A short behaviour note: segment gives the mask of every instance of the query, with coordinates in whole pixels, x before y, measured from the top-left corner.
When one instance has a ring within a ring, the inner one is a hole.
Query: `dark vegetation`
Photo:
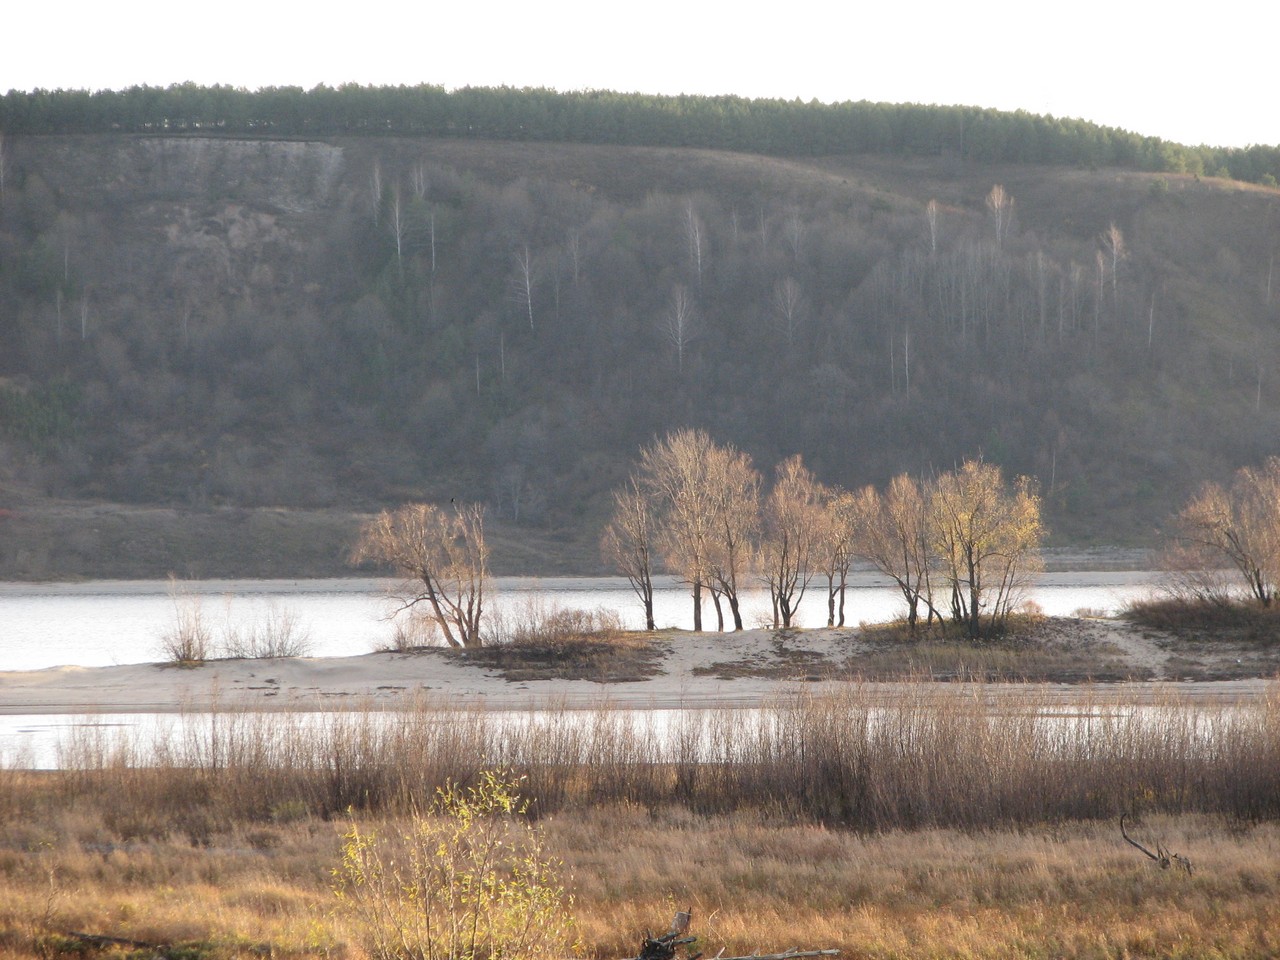
[[[1244,598],[1209,599],[1197,597],[1162,596],[1131,604],[1124,611],[1124,617],[1142,628],[1164,632],[1184,641],[1218,646],[1231,645],[1245,645],[1259,651],[1280,645],[1280,610],[1272,606],[1265,607]]]
[[[112,94],[11,94],[3,98],[0,274],[0,574],[7,577],[221,571],[243,574],[339,573],[360,513],[412,499],[486,501],[497,538],[522,545],[509,566],[495,541],[495,569],[592,569],[598,535],[636,449],[676,426],[698,426],[769,464],[799,452],[820,480],[850,488],[983,458],[1041,481],[1046,522],[1060,542],[1146,542],[1195,486],[1280,449],[1276,253],[1280,240],[1280,195],[1267,188],[1175,172],[1154,154],[1120,150],[1128,135],[1039,118],[940,108],[836,107],[476,90],[442,98],[450,110],[491,105],[497,118],[467,129],[380,121],[400,108],[336,107],[376,100],[377,91],[341,90],[323,110],[321,91],[279,95],[333,121],[324,129],[168,106],[187,97],[266,105],[270,96],[184,89]],[[75,502],[174,512],[163,535],[111,537]],[[265,511],[279,538],[240,552],[231,534],[192,538],[194,526],[224,527]],[[1020,152],[1010,146],[1025,127],[1035,144],[1098,142],[1098,152]],[[613,120],[614,137],[576,134],[570,109]],[[867,124],[894,132],[880,145],[839,138]],[[987,202],[998,183],[1013,204],[998,211]],[[964,149],[926,131],[960,130]],[[177,561],[168,542],[196,543]],[[979,145],[1007,128],[1002,149]]]
[[[536,88],[465,88],[449,91],[440,86],[269,88],[253,91],[225,86],[204,87],[189,83],[167,87],[135,87],[119,91],[54,90],[12,91],[0,99],[0,130],[16,134],[181,133],[289,138],[348,136],[414,136],[635,146],[691,147],[780,156],[825,156],[845,154],[949,155],[977,162],[1114,166],[1158,172],[1205,174],[1273,185],[1280,174],[1280,146],[1254,145],[1247,148],[1189,146],[1081,120],[963,106],[859,102],[824,103],[717,96],[667,96],[606,91],[561,92]]]

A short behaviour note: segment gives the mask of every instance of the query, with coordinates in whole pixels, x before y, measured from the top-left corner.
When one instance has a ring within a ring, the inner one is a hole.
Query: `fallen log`
[[[700,960],[704,954],[693,950],[692,945],[697,942],[697,936],[682,936],[688,929],[691,919],[691,910],[677,913],[668,932],[658,937],[645,936],[638,956],[629,960],[676,960],[678,948],[685,947],[686,956],[681,960]],[[835,948],[804,950],[794,947],[778,953],[764,954],[757,953],[738,957],[725,957],[722,952],[710,960],[806,960],[810,958],[838,956],[841,951]]]

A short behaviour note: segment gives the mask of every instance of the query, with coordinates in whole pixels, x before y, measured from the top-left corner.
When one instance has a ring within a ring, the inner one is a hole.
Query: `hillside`
[[[1194,487],[1280,450],[1280,279],[1271,277],[1280,236],[1280,192],[1226,180],[1106,169],[982,164],[945,156],[784,158],[677,148],[399,138],[279,140],[118,135],[10,136],[5,137],[0,247],[0,577],[225,572],[266,576],[339,571],[356,514],[414,497],[488,501],[511,556],[498,567],[590,572],[610,490],[625,476],[638,448],[663,430],[693,424],[748,451],[764,469],[798,451],[825,482],[854,486],[982,455],[1013,472],[1039,476],[1057,542],[1143,542]]]

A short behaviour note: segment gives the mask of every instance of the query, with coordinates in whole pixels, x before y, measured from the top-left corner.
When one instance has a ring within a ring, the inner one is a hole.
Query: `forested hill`
[[[1152,172],[1206,174],[1275,186],[1280,178],[1280,144],[1243,147],[1189,146],[1081,120],[963,106],[858,102],[823,103],[719,96],[667,96],[606,91],[559,92],[542,88],[405,86],[273,87],[256,90],[186,83],[165,88],[140,86],[122,90],[12,90],[0,99],[0,134],[148,133],[283,138],[345,136],[420,136],[634,146],[695,147],[778,156],[886,155],[901,156],[950,156],[982,163],[1024,163],[1118,167]]]
[[[1144,541],[1194,487],[1280,450],[1280,193],[1220,178],[1127,169],[985,163],[956,154],[781,156],[699,149],[389,136],[296,140],[139,134],[26,135],[8,130],[0,148],[0,572],[8,576],[56,575],[103,546],[87,522],[70,544],[21,545],[20,522],[54,499],[179,506],[194,518],[252,506],[360,511],[413,498],[482,498],[515,541],[544,543],[588,567],[610,498],[643,444],[672,427],[699,426],[751,453],[762,470],[798,451],[823,481],[851,487],[979,456],[1041,479],[1049,522],[1060,541]],[[246,548],[244,575],[264,572]],[[340,569],[342,546],[329,544],[328,562]]]

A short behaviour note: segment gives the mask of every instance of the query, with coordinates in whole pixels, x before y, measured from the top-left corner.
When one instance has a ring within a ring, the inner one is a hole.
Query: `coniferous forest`
[[[1038,479],[1056,543],[1144,543],[1197,486],[1276,453],[1280,436],[1280,202],[1277,148],[1191,148],[1077,122],[965,108],[813,104],[543,91],[355,88],[248,92],[187,86],[106,93],[14,92],[0,99],[0,553],[5,576],[56,576],[120,546],[84,523],[60,546],[34,546],[43,510],[84,503],[163,508],[181,517],[366,511],[412,499],[481,499],[513,540],[542,545],[528,562],[591,570],[610,497],[642,446],[670,428],[697,426],[768,465],[798,452],[822,481],[847,487],[947,469],[976,456]],[[323,561],[279,558],[277,571],[338,568],[343,548],[325,540]],[[163,549],[142,536],[134,553],[162,564]]]

